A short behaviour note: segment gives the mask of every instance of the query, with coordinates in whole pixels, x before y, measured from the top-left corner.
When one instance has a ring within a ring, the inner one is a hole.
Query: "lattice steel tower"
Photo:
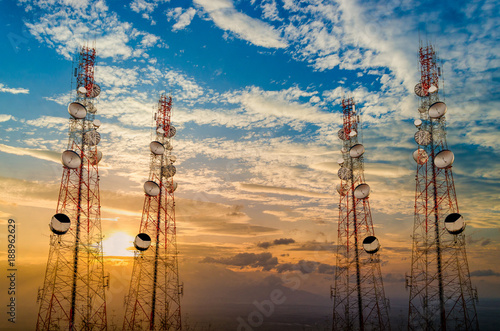
[[[442,88],[439,83],[440,72],[435,51],[432,45],[420,45],[419,52],[420,81],[415,87],[415,92],[420,98],[419,119],[415,120],[415,125],[418,129],[414,137],[419,148],[412,155],[417,164],[411,275],[407,277],[407,286],[410,290],[408,330],[478,330],[478,322],[475,304],[477,300],[477,291],[472,288],[465,248],[465,221],[459,213],[452,172],[454,154],[447,148],[445,114],[447,110],[445,103],[439,100]]]
[[[368,196],[370,192],[370,187],[365,181],[363,167],[364,146],[357,142],[360,128],[360,117],[356,114],[355,105],[353,98],[342,99],[343,116],[343,126],[338,133],[338,137],[343,141],[342,156],[338,162],[341,166],[338,172],[341,183],[336,187],[340,196],[339,209],[338,236],[336,271],[334,279],[335,283],[332,293],[334,301],[333,316],[333,330],[390,330],[388,303],[385,297],[378,254],[379,242],[374,233]]]
[[[107,280],[104,275],[101,225],[98,164],[103,154],[96,148],[101,138],[97,130],[101,123],[95,117],[96,108],[92,102],[100,93],[100,88],[94,81],[94,71],[96,56],[95,47],[81,47],[78,57],[78,64],[75,70],[76,86],[74,101],[69,104],[68,111],[70,115],[69,126],[69,140],[67,150],[62,153],[63,171],[56,213],[49,224],[51,230],[49,255],[47,264],[43,289],[39,290],[38,301],[40,303],[36,328],[38,330],[107,330],[105,291]]]
[[[177,170],[173,164],[177,158],[171,154],[172,146],[171,138],[176,134],[176,129],[171,123],[172,98],[162,95],[159,100],[157,110],[154,117],[155,123],[154,139],[150,144],[151,157],[149,179],[144,185],[145,197],[140,230],[134,241],[136,251],[130,287],[126,302],[126,306],[123,330],[182,330],[180,297],[183,292],[183,286],[179,284],[176,233],[175,208],[174,193],[178,184],[172,179]]]

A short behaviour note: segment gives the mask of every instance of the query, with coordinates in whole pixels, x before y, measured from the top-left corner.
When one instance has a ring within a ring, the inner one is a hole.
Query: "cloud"
[[[220,28],[226,31],[230,31],[240,38],[258,46],[269,48],[283,48],[287,47],[287,43],[280,36],[279,32],[270,25],[260,20],[251,17],[236,10],[231,0],[194,0],[194,2],[204,10],[209,16],[212,21]]]
[[[259,192],[275,194],[280,194],[291,195],[296,196],[297,195],[309,197],[314,198],[328,198],[330,199],[334,197],[329,194],[310,192],[298,189],[286,188],[270,186],[254,184],[239,183],[239,189],[255,192]]]
[[[275,269],[280,273],[294,271],[299,271],[303,274],[307,274],[315,272],[322,274],[334,274],[336,267],[337,266],[317,262],[308,260],[301,260],[296,263],[285,263],[279,264]]]
[[[0,84],[0,93],[4,93],[19,94],[29,94],[29,89],[23,88],[10,88],[5,85],[1,83]]]
[[[55,162],[61,165],[61,153],[52,151],[51,150],[33,149],[19,147],[15,147],[2,144],[0,144],[0,151],[6,153],[22,156],[29,156],[37,158],[43,160]]]
[[[476,270],[471,272],[470,275],[470,276],[475,277],[484,277],[491,276],[500,277],[500,273],[494,271],[490,269],[486,269],[488,270]]]
[[[268,248],[272,246],[281,245],[287,245],[293,243],[295,243],[295,240],[292,238],[279,238],[281,239],[276,239],[272,242],[262,242],[257,244],[258,247],[267,249]]]
[[[182,30],[190,24],[193,18],[196,13],[196,9],[192,8],[193,7],[187,8],[185,11],[184,9],[180,7],[175,7],[177,8],[172,9],[167,12],[167,16],[169,20],[172,19],[176,21],[176,22],[172,27],[172,31]]]
[[[272,253],[264,253],[257,254],[253,253],[239,253],[232,257],[228,258],[218,258],[206,257],[200,262],[205,263],[217,263],[226,265],[235,266],[242,268],[247,267],[257,268],[262,267],[262,270],[268,271],[274,268],[278,263],[277,258],[272,256]]]

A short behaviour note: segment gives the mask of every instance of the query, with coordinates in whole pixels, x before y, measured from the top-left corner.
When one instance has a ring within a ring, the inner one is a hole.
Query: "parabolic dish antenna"
[[[348,140],[345,134],[345,132],[343,128],[341,128],[338,132],[338,138],[344,141],[347,140]]]
[[[82,119],[86,117],[87,111],[85,107],[85,106],[78,102],[73,102],[68,105],[68,111],[71,116],[76,119]]]
[[[341,152],[343,153],[347,153],[348,150],[346,149],[348,148],[342,147]]]
[[[420,113],[425,113],[427,110],[427,108],[425,107],[419,107],[418,110]]]
[[[178,185],[177,182],[173,181],[174,182],[168,182],[166,186],[167,186],[167,189],[168,193],[172,193],[176,190]]]
[[[160,192],[160,188],[158,185],[158,184],[153,181],[146,181],[144,184],[144,190],[147,195],[152,196],[157,196]]]
[[[101,160],[103,156],[102,152],[97,150],[98,151],[91,151],[89,154],[89,159],[90,163],[94,165],[98,164]]]
[[[378,251],[380,247],[379,240],[374,236],[367,236],[363,241],[363,247],[365,251],[369,254],[373,254],[377,252]]]
[[[338,158],[337,161],[338,164],[341,165],[344,163],[344,159],[341,157],[342,158]]]
[[[95,83],[93,83],[91,88],[89,92],[87,93],[87,97],[91,98],[95,98],[100,95],[101,89],[99,85]]]
[[[174,137],[176,133],[176,128],[172,125],[170,125],[170,129],[167,137],[170,138]]]
[[[67,150],[62,153],[62,164],[66,167],[71,169],[75,169],[81,166],[81,159],[79,155],[74,151],[70,150]]]
[[[90,146],[94,146],[100,143],[100,134],[95,130],[90,130],[85,133],[83,137],[83,141],[86,145]]]
[[[357,132],[354,130],[352,130],[349,134],[350,137],[354,137],[357,136]]]
[[[424,97],[428,94],[424,89],[421,83],[419,83],[415,86],[414,90],[415,94],[420,97]]]
[[[173,146],[169,143],[171,142],[165,141],[165,145],[164,145],[167,150],[171,151],[173,148]]]
[[[419,130],[419,131],[415,133],[414,138],[417,144],[424,146],[429,145],[431,141],[431,137],[432,137],[430,132],[425,130]]]
[[[417,128],[421,126],[422,124],[422,120],[418,119],[417,118],[414,122],[414,124]]]
[[[177,159],[175,155],[171,155],[170,154],[169,159],[171,163],[175,163]]]
[[[437,86],[433,85],[431,85],[428,90],[428,93],[434,93],[438,91],[438,90]]]
[[[349,153],[352,158],[357,158],[361,156],[362,156],[365,151],[364,146],[361,144],[354,144],[350,149]]]
[[[89,113],[94,114],[97,112],[97,107],[95,107],[93,103],[91,101],[87,100],[83,101],[82,104],[84,104],[86,108]]]
[[[78,88],[77,91],[79,94],[85,94],[87,93],[87,89],[83,86],[82,86]]]
[[[428,155],[424,149],[420,149],[420,148],[413,152],[413,157],[416,163],[420,165],[421,165],[425,164],[428,160]]]
[[[354,191],[354,196],[358,199],[364,199],[369,196],[370,190],[370,188],[368,184],[367,184],[364,183],[357,186]]]
[[[150,149],[153,154],[158,155],[163,155],[165,150],[164,145],[157,141],[152,141],[150,144]]]
[[[175,175],[176,171],[176,169],[174,165],[171,164],[163,167],[162,168],[162,175],[167,178],[172,177]]]
[[[348,186],[346,185],[337,184],[336,187],[337,192],[342,196],[345,196],[346,195],[348,190]]]
[[[149,235],[145,233],[141,233],[137,235],[134,240],[134,245],[136,249],[140,251],[144,251],[146,250],[150,247],[151,243],[151,239]]]
[[[338,171],[338,177],[343,180],[348,180],[350,179],[352,174],[351,170],[344,167],[341,167]]]
[[[93,125],[96,127],[100,127],[102,123],[101,122],[101,121],[97,119],[93,121]]]
[[[441,169],[450,167],[453,164],[454,160],[454,155],[452,151],[448,150],[443,150],[440,152],[435,156],[434,163],[436,167]]]
[[[455,235],[462,233],[464,231],[466,224],[464,219],[462,215],[458,213],[450,213],[445,219],[445,227],[448,232]]]
[[[69,230],[71,223],[69,218],[66,214],[58,213],[53,216],[49,225],[49,226],[51,230],[54,234],[61,235],[65,234]]]
[[[447,107],[445,103],[443,102],[437,101],[439,102],[436,102],[429,107],[429,116],[434,119],[440,118],[441,117],[446,113],[447,109]]]

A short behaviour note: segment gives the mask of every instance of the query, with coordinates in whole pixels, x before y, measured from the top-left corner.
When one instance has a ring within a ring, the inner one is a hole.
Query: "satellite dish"
[[[434,119],[440,118],[441,117],[446,113],[447,109],[446,103],[438,101],[431,105],[428,110],[429,112],[429,116]]]
[[[81,163],[81,159],[79,155],[74,151],[70,150],[67,150],[62,153],[62,164],[66,167],[71,169],[75,169],[80,167]]]
[[[343,180],[349,180],[351,178],[352,174],[351,170],[344,167],[341,167],[338,172],[338,177]]]
[[[94,120],[93,123],[93,125],[96,127],[100,127],[102,123],[101,122],[101,121],[97,119],[98,120]]]
[[[361,156],[362,156],[365,151],[364,146],[361,144],[354,144],[350,149],[349,153],[352,158],[357,158]]]
[[[167,137],[170,138],[174,137],[176,133],[176,128],[172,125],[171,124],[169,132]]]
[[[344,159],[342,158],[338,158],[337,162],[340,166],[341,165],[344,163]]]
[[[53,216],[49,225],[49,226],[51,230],[54,234],[61,235],[65,234],[69,230],[71,223],[71,222],[68,216],[64,214],[60,213],[58,213]]]
[[[338,132],[338,137],[340,140],[344,140],[342,141],[348,140],[346,136],[343,128],[341,128]]]
[[[454,160],[454,155],[452,151],[448,150],[443,150],[440,152],[435,156],[434,163],[436,167],[441,169],[450,167],[453,164]]]
[[[177,159],[176,156],[172,155],[171,156],[170,154],[169,159],[171,163],[175,163]]]
[[[422,120],[418,119],[417,118],[414,122],[414,124],[417,128],[421,126],[422,124]]]
[[[345,185],[337,184],[336,189],[338,193],[342,196],[345,196],[347,193],[348,189],[347,185]]]
[[[163,167],[162,168],[162,175],[167,178],[173,177],[175,175],[176,171],[176,169],[174,165],[171,164]]]
[[[171,149],[172,151],[173,147],[170,143],[171,142],[166,141],[164,145],[166,149],[170,151]]]
[[[172,182],[168,182],[167,185],[167,189],[168,193],[172,193],[176,190],[178,186],[177,182],[173,181]]]
[[[84,105],[78,102],[73,102],[68,105],[68,111],[71,116],[76,119],[82,119],[86,117],[87,111]]]
[[[431,140],[432,137],[430,132],[425,130],[419,130],[419,131],[415,133],[414,138],[417,144],[425,146],[430,144]]]
[[[379,240],[374,236],[367,236],[363,241],[363,247],[365,251],[369,254],[373,254],[377,252],[380,248]]]
[[[347,148],[343,147],[341,150],[342,153],[347,153]]]
[[[450,213],[445,219],[445,227],[448,232],[455,235],[462,233],[464,231],[466,224],[464,219],[462,215],[458,213]]]
[[[90,146],[94,146],[98,144],[99,144],[101,137],[100,139],[100,134],[95,130],[90,130],[85,133],[83,137],[83,141],[86,145]]]
[[[428,160],[428,155],[424,149],[420,149],[420,148],[413,152],[413,157],[416,163],[420,165],[421,165],[425,164]]]
[[[77,91],[79,94],[85,94],[87,93],[87,89],[83,86],[82,86],[78,88]]]
[[[163,155],[165,150],[164,145],[161,143],[157,141],[152,141],[150,144],[150,149],[153,154],[158,155]]]
[[[97,112],[97,108],[95,107],[93,103],[88,100],[86,100],[81,103],[84,104],[86,108],[89,113],[94,114]]]
[[[354,137],[357,136],[357,132],[354,130],[352,130],[349,134],[350,137]]]
[[[369,196],[370,190],[370,188],[368,184],[364,184],[364,183],[357,186],[354,191],[354,196],[358,199],[364,199]]]
[[[427,108],[425,107],[419,107],[418,110],[420,113],[425,113],[427,110]]]
[[[438,87],[434,85],[431,85],[428,90],[428,93],[434,93],[438,91]]]
[[[414,90],[415,94],[420,97],[424,97],[428,94],[424,89],[421,83],[419,83],[415,86]]]
[[[144,184],[144,190],[147,195],[152,196],[157,196],[160,192],[160,188],[158,185],[158,184],[153,181],[146,181]]]
[[[98,164],[101,160],[103,156],[102,152],[100,151],[91,151],[89,154],[89,159],[90,163],[94,165]]]
[[[101,89],[99,85],[95,83],[94,82],[91,86],[91,88],[87,90],[91,90],[87,93],[87,97],[91,98],[95,98],[100,95]]]
[[[150,247],[151,243],[151,239],[149,235],[145,233],[141,233],[137,235],[134,240],[134,245],[136,249],[140,251],[144,251],[146,250]]]

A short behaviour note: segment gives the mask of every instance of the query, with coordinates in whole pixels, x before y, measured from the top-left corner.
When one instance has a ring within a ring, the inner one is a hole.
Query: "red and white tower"
[[[93,102],[100,93],[100,88],[94,81],[94,73],[96,54],[95,47],[82,47],[78,57],[78,65],[75,71],[77,84],[75,100],[69,104],[68,109],[70,115],[69,126],[69,140],[67,150],[62,153],[63,172],[56,212],[50,223],[51,234],[50,239],[50,247],[43,288],[39,290],[38,301],[40,303],[36,328],[38,330],[107,330],[105,291],[107,280],[104,275],[101,224],[98,164],[103,154],[96,148],[101,138],[97,130],[101,123],[95,117],[96,108]]]
[[[176,134],[176,129],[171,123],[172,98],[162,95],[159,100],[157,110],[155,114],[155,140],[150,143],[150,169],[149,178],[144,185],[145,197],[142,218],[139,232],[134,241],[134,245],[137,250],[135,255],[132,276],[128,295],[126,299],[126,306],[123,330],[182,330],[180,297],[183,292],[183,286],[179,284],[176,231],[174,192],[178,184],[172,179],[177,170],[173,164],[176,159],[171,153],[172,147],[172,137]]]
[[[360,117],[356,113],[354,99],[342,99],[343,116],[343,126],[338,133],[338,137],[343,141],[342,156],[338,162],[341,166],[338,172],[341,183],[336,187],[340,197],[339,208],[338,237],[336,271],[334,279],[335,283],[333,291],[334,306],[333,311],[333,330],[390,330],[388,303],[385,297],[378,253],[379,247],[379,242],[374,233],[369,202],[370,187],[365,181],[363,167],[363,156],[365,148],[358,140],[360,125]]]
[[[447,148],[445,114],[448,108],[439,98],[442,88],[439,83],[440,72],[435,51],[432,45],[419,46],[420,81],[415,87],[415,93],[420,97],[419,118],[415,122],[418,131],[414,134],[418,147],[412,155],[417,164],[411,273],[407,278],[407,286],[410,290],[408,326],[408,330],[478,330],[478,322],[475,304],[477,297],[476,291],[472,288],[465,248],[465,221],[459,213],[452,172],[454,153]]]

